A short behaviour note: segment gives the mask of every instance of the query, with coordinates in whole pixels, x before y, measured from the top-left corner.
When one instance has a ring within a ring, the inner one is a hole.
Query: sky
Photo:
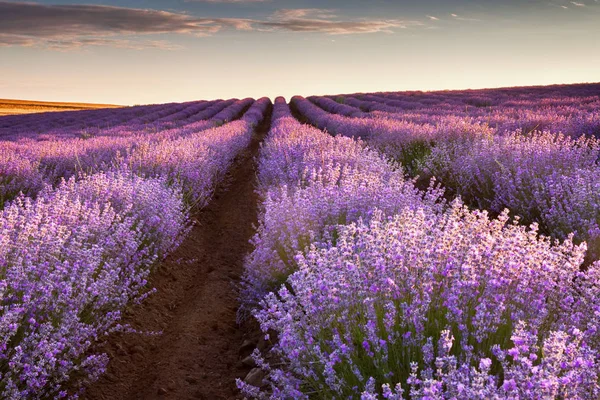
[[[204,99],[312,95],[386,91],[457,89],[587,82],[600,82],[600,0],[426,0],[412,1],[390,0],[129,0],[116,1],[70,0],[0,1],[0,98],[107,103],[128,105]]]

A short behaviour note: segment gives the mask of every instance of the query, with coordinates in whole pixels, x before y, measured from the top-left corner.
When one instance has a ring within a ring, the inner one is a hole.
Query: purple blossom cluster
[[[471,183],[472,190],[480,190],[481,210],[468,208],[459,197],[448,204],[434,181],[427,192],[419,192],[398,165],[353,138],[329,135],[294,119],[283,98],[276,99],[272,126],[259,157],[260,226],[253,240],[254,250],[247,258],[242,290],[243,309],[251,312],[274,347],[263,354],[256,350],[253,357],[265,376],[259,388],[238,380],[238,387],[250,398],[469,399],[600,398],[600,261],[583,268],[587,245],[573,238],[580,228],[598,233],[595,202],[599,194],[594,171],[599,144],[592,137],[576,139],[550,132],[500,134],[475,120],[462,124],[460,117],[446,119],[446,126],[430,123],[432,144],[421,161],[420,171],[450,164],[469,165],[472,169],[456,173],[464,182],[488,175],[489,181]],[[332,101],[292,99],[292,108],[316,126],[338,134],[377,118],[345,116],[349,110],[335,106],[340,115],[329,114],[319,107],[333,107]],[[561,227],[562,243],[540,234],[540,219]],[[507,208],[522,209],[523,217],[511,219]],[[419,123],[404,121],[407,136]],[[478,161],[468,162],[473,148],[486,149],[476,153]],[[377,130],[362,135],[370,145]],[[474,105],[489,101],[484,97],[469,99]],[[492,219],[483,208],[489,208],[496,217]]]
[[[96,347],[110,332],[129,328],[119,325],[122,310],[132,301],[141,301],[152,292],[148,285],[148,276],[158,262],[176,248],[189,231],[191,207],[202,207],[207,204],[215,187],[235,158],[250,142],[254,127],[262,121],[271,103],[267,97],[256,101],[250,99],[188,104],[171,109],[176,112],[153,117],[162,128],[156,132],[136,131],[135,125],[89,139],[73,138],[58,135],[51,141],[26,139],[15,142],[0,142],[0,192],[8,202],[0,212],[0,397],[10,399],[76,397],[78,388],[102,374],[108,359]],[[198,115],[211,119],[193,121]]]

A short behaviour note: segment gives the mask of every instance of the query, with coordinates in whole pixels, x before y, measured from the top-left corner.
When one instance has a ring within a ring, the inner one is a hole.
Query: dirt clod
[[[192,385],[194,385],[198,383],[198,379],[197,379],[193,377],[186,377],[185,381]]]
[[[249,367],[254,367],[257,365],[252,357],[253,356],[247,356],[241,361],[244,366]]]
[[[246,339],[242,344],[240,347],[239,352],[239,354],[251,353],[257,342],[253,340]]]
[[[263,386],[263,380],[265,376],[265,375],[264,371],[259,368],[254,368],[245,376],[244,381],[248,384],[254,386],[259,387]]]

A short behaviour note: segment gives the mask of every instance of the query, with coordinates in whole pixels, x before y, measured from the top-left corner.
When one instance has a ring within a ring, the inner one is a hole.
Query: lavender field
[[[318,399],[600,399],[600,83],[460,91],[356,93],[306,97],[216,100],[0,117],[0,399],[83,398],[194,398],[194,381],[211,387],[210,398]],[[134,324],[137,307],[160,295],[162,274],[181,267],[205,271],[192,282],[170,283],[173,292],[191,290],[174,318],[194,324],[185,300],[206,295],[229,310],[220,314],[210,304],[195,307],[203,318],[196,336],[158,325],[159,332],[148,332]],[[203,220],[238,190],[239,194],[215,221],[232,220],[242,207],[252,207],[258,219],[244,222],[251,231],[250,249],[225,234],[226,252],[240,253],[240,274],[226,270],[215,287],[214,274],[231,265],[220,252],[216,272],[193,257],[213,250],[198,245],[197,236],[215,229]],[[168,365],[170,386],[149,370],[160,370],[161,350],[121,348],[121,336],[158,338],[158,347],[177,341],[188,357],[180,369]],[[246,168],[255,199],[240,191],[238,170]],[[207,360],[201,357],[207,343],[224,344],[219,357]],[[121,376],[119,362],[139,374]],[[134,378],[148,383],[142,389],[124,381]],[[192,264],[182,262],[180,246]]]

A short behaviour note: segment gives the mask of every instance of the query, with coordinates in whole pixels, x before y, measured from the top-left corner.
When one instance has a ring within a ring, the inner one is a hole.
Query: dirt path
[[[197,216],[199,222],[184,243],[166,261],[152,278],[150,283],[159,290],[143,303],[133,308],[125,318],[125,322],[142,331],[163,331],[162,335],[119,334],[110,339],[105,349],[111,360],[106,374],[85,393],[84,399],[230,399],[239,397],[234,380],[247,374],[250,369],[241,363],[240,346],[256,329],[236,326],[237,301],[234,284],[242,274],[244,256],[252,249],[249,240],[254,233],[253,224],[257,223],[257,200],[254,187],[256,177],[254,158],[257,154],[260,142],[268,131],[270,119],[268,114],[265,123],[259,126],[249,149],[241,155],[228,175],[226,185],[218,190],[211,204]]]

